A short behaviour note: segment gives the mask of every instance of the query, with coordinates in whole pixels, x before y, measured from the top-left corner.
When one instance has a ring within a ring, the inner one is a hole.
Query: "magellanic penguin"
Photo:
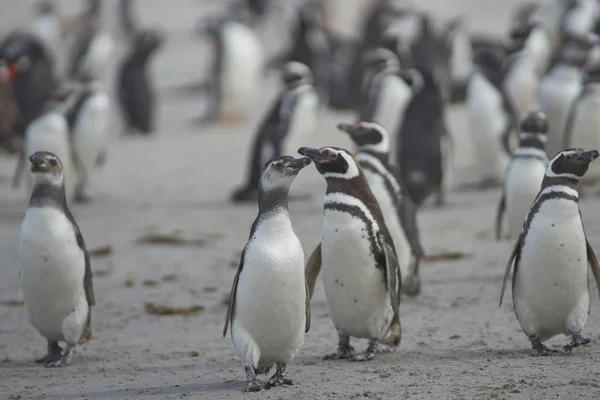
[[[359,121],[376,122],[382,125],[391,132],[397,132],[401,126],[406,109],[414,93],[413,86],[419,86],[416,72],[401,71],[399,61],[395,54],[388,49],[381,48],[368,52],[365,56],[365,84],[363,90],[363,102],[359,111]],[[392,149],[397,149],[396,136],[390,145]],[[396,152],[392,152],[392,163],[395,164]]]
[[[519,146],[515,151],[505,173],[504,187],[498,209],[496,220],[496,239],[500,241],[502,234],[502,220],[506,210],[510,237],[517,237],[521,232],[524,220],[530,207],[538,192],[546,171],[548,160],[544,147],[547,140],[548,121],[545,113],[533,111],[520,123]]]
[[[462,25],[462,20],[458,19],[448,23],[444,33],[446,35],[445,40],[450,43],[450,57],[449,62],[451,86],[451,90],[450,97],[453,102],[461,102],[465,100],[466,96],[466,89],[470,78],[474,71],[473,54],[473,50],[470,39],[468,34]]]
[[[339,124],[338,129],[348,134],[357,146],[355,158],[361,168],[374,195],[381,209],[385,223],[393,240],[402,278],[402,292],[412,296],[417,295],[421,289],[421,282],[419,274],[419,263],[424,254],[420,240],[416,214],[416,208],[410,199],[406,194],[399,177],[401,173],[389,163],[390,147],[390,138],[388,132],[382,125],[372,122],[359,122],[355,124]]]
[[[584,70],[583,88],[578,96],[573,103],[566,126],[563,147],[573,147],[573,146],[590,148],[600,148],[600,113],[597,111],[600,110],[600,62],[587,65]],[[600,179],[600,166],[591,166],[585,177],[582,179],[582,183],[597,183]]]
[[[155,111],[156,95],[149,75],[148,66],[149,61],[164,41],[164,36],[160,31],[153,29],[147,29],[136,32],[131,48],[119,67],[118,76],[118,97],[127,129],[131,132],[152,133],[155,128]]]
[[[279,156],[268,161],[261,175],[258,200],[259,212],[252,226],[247,244],[244,248],[229,299],[223,336],[225,336],[230,323],[233,345],[245,368],[248,386],[245,391],[259,391],[262,387],[255,374],[266,374],[272,366],[276,364],[276,371],[266,384],[266,388],[284,384],[291,385],[292,381],[284,377],[286,366],[298,353],[303,343],[305,334],[310,328],[310,296],[304,273],[304,255],[302,246],[293,229],[288,210],[287,197],[292,183],[300,170],[310,164],[310,158],[295,159],[290,156]]]
[[[254,108],[257,93],[261,92],[265,62],[264,51],[261,44],[256,35],[247,25],[231,19],[221,19],[205,24],[199,28],[201,33],[209,35],[213,42],[213,51],[214,57],[211,76],[211,94],[207,113],[202,119],[206,121],[217,120],[223,123],[238,123],[245,119]]]
[[[588,58],[588,53],[582,49],[577,49],[571,46],[567,45],[565,49],[562,51],[558,61],[541,82],[538,93],[538,100],[540,111],[544,112],[548,117],[548,142],[546,147],[546,151],[549,156],[555,154],[563,148],[564,134],[568,118],[574,101],[580,93],[582,87],[583,67]]]
[[[598,287],[600,290],[600,263],[586,237],[578,202],[577,184],[586,172],[590,163],[600,155],[595,149],[585,152],[581,149],[567,149],[556,154],[549,164],[539,193],[526,217],[522,232],[517,241],[507,263],[500,298],[501,305],[509,274],[514,261],[512,287],[514,310],[521,327],[531,342],[534,355],[548,355],[551,350],[541,343],[558,334],[570,335],[573,341],[564,348],[569,351],[590,341],[581,336],[590,311],[588,262],[591,268]]]
[[[431,72],[419,69],[419,73],[423,80],[422,89],[415,94],[406,110],[401,127],[396,133],[398,137],[397,158],[402,180],[406,186],[408,194],[418,208],[431,194],[436,194],[436,203],[439,207],[444,204],[444,196],[451,182],[452,164],[452,142],[446,123],[445,108],[446,106],[441,89]]]
[[[259,127],[253,145],[248,173],[248,182],[233,193],[232,200],[236,202],[255,200],[261,171],[267,161],[272,157],[292,153],[290,149],[297,149],[299,141],[305,143],[310,142],[310,135],[314,133],[316,127],[318,107],[318,97],[313,84],[311,71],[306,65],[296,62],[290,62],[285,65],[282,76],[284,87],[282,92],[275,102]]]
[[[571,5],[567,11],[562,22],[563,31],[570,34],[585,35],[593,31],[600,10],[596,0],[576,0],[564,2]]]
[[[48,353],[36,361],[50,367],[69,365],[76,344],[85,342],[91,338],[91,308],[95,303],[89,254],[81,233],[67,205],[65,196],[63,166],[58,157],[50,152],[41,151],[33,153],[29,158],[34,182],[34,187],[21,230],[19,254],[20,266],[19,274],[30,322],[47,340]],[[60,340],[66,342],[64,353],[59,344]]]
[[[322,266],[324,287],[328,303],[330,316],[338,332],[339,340],[337,352],[324,359],[349,359],[353,361],[367,361],[374,357],[380,341],[389,346],[399,346],[401,339],[401,329],[399,311],[401,275],[392,238],[385,224],[383,214],[360,166],[349,152],[340,148],[326,147],[319,149],[303,147],[297,152],[312,159],[316,166],[327,182],[322,230],[322,241],[309,258],[306,268],[307,281],[312,295],[317,276]],[[355,354],[350,344],[350,337],[370,339],[365,353]]]
[[[62,29],[62,22],[60,17],[53,2],[45,0],[40,2],[36,6],[36,17],[31,28],[31,32],[42,42],[45,47],[47,55],[51,57],[56,67],[55,72],[61,71],[62,62],[63,40],[64,33]]]
[[[104,78],[114,57],[115,43],[110,33],[103,29],[99,15],[91,18],[78,34],[72,46],[68,71],[68,76],[75,79],[81,76],[90,74]]]

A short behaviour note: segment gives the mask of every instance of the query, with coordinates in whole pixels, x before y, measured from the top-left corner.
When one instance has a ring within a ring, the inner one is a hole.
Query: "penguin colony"
[[[460,20],[440,21],[421,11],[392,0],[374,0],[363,12],[362,30],[345,27],[330,14],[333,1],[309,1],[287,6],[266,1],[237,1],[222,15],[212,16],[196,28],[201,38],[211,41],[213,57],[202,123],[236,124],[250,118],[269,69],[278,70],[281,89],[256,127],[245,172],[246,182],[231,194],[232,203],[258,203],[258,212],[242,251],[227,303],[223,335],[231,334],[234,349],[243,364],[249,392],[293,383],[286,375],[287,365],[299,354],[311,327],[311,298],[321,275],[330,317],[339,338],[334,352],[323,357],[328,360],[370,361],[382,346],[396,350],[402,340],[401,303],[423,292],[420,264],[425,255],[416,216],[430,199],[436,207],[444,207],[452,180],[454,144],[445,116],[451,102],[465,102],[481,180],[474,185],[478,190],[502,186],[495,222],[496,239],[514,239],[500,291],[500,306],[512,271],[512,297],[515,315],[536,357],[557,352],[543,343],[560,333],[571,337],[565,351],[590,343],[583,331],[590,312],[589,268],[600,290],[600,263],[588,239],[579,207],[580,185],[592,192],[600,181],[599,149],[600,140],[600,3],[591,0],[555,1],[519,9],[504,39],[496,41],[468,35]],[[47,354],[36,361],[50,367],[69,365],[77,345],[92,339],[92,309],[95,303],[90,256],[70,206],[91,200],[87,193],[95,169],[105,163],[114,125],[114,105],[121,105],[124,131],[147,134],[156,130],[156,101],[147,63],[166,40],[163,31],[138,27],[132,2],[122,0],[116,9],[119,34],[109,31],[103,21],[100,2],[90,0],[67,34],[64,20],[51,2],[40,2],[32,29],[9,32],[0,43],[0,77],[7,90],[0,111],[12,100],[19,114],[9,130],[20,143],[13,187],[26,175],[29,183],[29,204],[22,224],[19,249],[20,277],[29,322],[47,341]],[[307,258],[293,227],[288,199],[295,177],[312,163],[325,182],[321,232],[316,248]],[[347,112],[336,128],[350,139],[352,148],[316,144],[321,106]],[[287,49],[271,58],[257,27],[281,18],[289,27]],[[365,351],[355,351],[350,339],[368,339]],[[116,71],[116,97],[106,83],[111,71]],[[257,377],[274,369],[273,375],[264,383]],[[112,62],[120,51],[121,62]]]

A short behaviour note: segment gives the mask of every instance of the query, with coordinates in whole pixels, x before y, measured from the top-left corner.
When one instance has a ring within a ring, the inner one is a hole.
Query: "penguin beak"
[[[589,163],[596,159],[600,156],[600,153],[596,150],[592,150],[583,153],[579,156],[577,160],[585,163]]]
[[[328,160],[328,158],[327,154],[325,154],[321,153],[319,149],[312,148],[306,147],[302,147],[298,149],[298,153],[308,158],[317,164],[320,164]]]
[[[29,160],[32,166],[32,171],[35,172],[41,172],[45,171],[48,167],[48,165],[45,160],[44,157],[39,156],[37,153],[35,153],[29,156]]]
[[[291,162],[288,166],[288,168],[299,171],[300,170],[307,166],[312,162],[310,158],[304,157],[300,158],[298,158]]]
[[[18,72],[18,66],[16,62],[9,62],[0,74],[0,82],[3,83],[8,83],[12,81],[16,76]]]
[[[337,125],[337,129],[343,132],[348,133],[351,137],[356,135],[360,130],[359,124],[353,124],[341,123]]]

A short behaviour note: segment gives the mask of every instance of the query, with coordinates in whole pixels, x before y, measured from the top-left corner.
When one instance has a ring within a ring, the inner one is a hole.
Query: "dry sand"
[[[107,166],[94,177],[94,204],[72,207],[90,250],[109,246],[110,254],[92,258],[97,305],[94,309],[94,340],[78,348],[71,367],[50,370],[32,362],[45,351],[45,340],[28,324],[18,278],[17,250],[20,225],[26,206],[25,193],[10,190],[8,178],[16,160],[4,156],[0,161],[2,176],[0,195],[0,399],[98,399],[267,398],[278,399],[373,398],[501,399],[600,398],[600,322],[597,290],[592,287],[592,313],[585,332],[593,341],[585,348],[544,358],[531,358],[529,345],[514,316],[510,296],[501,309],[497,305],[504,267],[512,242],[495,242],[491,234],[499,191],[476,192],[452,191],[445,209],[424,208],[419,218],[426,253],[464,252],[464,258],[422,264],[423,292],[419,297],[402,301],[403,344],[394,352],[383,353],[367,364],[320,360],[323,355],[334,350],[337,340],[320,281],[313,302],[313,324],[300,355],[287,368],[294,385],[256,394],[243,394],[245,376],[229,339],[221,337],[226,297],[257,206],[232,207],[226,200],[232,188],[239,183],[246,162],[248,145],[255,121],[233,128],[195,126],[190,121],[201,112],[202,102],[191,96],[176,95],[170,88],[203,76],[206,47],[189,33],[199,15],[218,2],[144,0],[143,22],[160,22],[168,31],[169,41],[152,66],[161,92],[160,130],[153,138],[116,138],[110,150]],[[308,255],[319,240],[324,182],[311,166],[301,173],[292,192],[312,194],[312,200],[291,202],[290,209],[295,229]],[[501,32],[516,1],[471,0],[451,1],[424,1],[431,10],[443,16],[466,14],[474,31]],[[458,183],[476,178],[463,108],[452,108],[449,120],[457,144],[456,175]],[[590,242],[600,252],[600,205],[596,197],[583,199],[581,206]],[[0,1],[2,29],[26,23],[32,1]],[[351,114],[324,113],[316,144],[348,145],[334,127],[336,122],[351,119]],[[187,317],[150,315],[145,309],[145,303],[175,306],[203,306],[205,311]],[[174,233],[193,242],[178,246],[135,244],[138,237],[150,233]],[[558,349],[568,338],[559,336],[548,343]],[[359,348],[366,346],[366,341],[354,341]],[[62,1],[60,5],[74,5],[75,1]],[[269,96],[260,96],[264,106]]]

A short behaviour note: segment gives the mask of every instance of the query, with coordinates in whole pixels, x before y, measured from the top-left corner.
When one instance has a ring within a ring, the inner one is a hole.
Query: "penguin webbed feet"
[[[530,338],[532,346],[532,355],[537,357],[538,356],[548,356],[553,353],[557,353],[557,350],[551,349],[544,345],[541,341],[538,336],[532,336]]]
[[[286,366],[286,364],[278,363],[276,367],[276,372],[269,380],[265,385],[265,389],[269,389],[273,387],[285,385],[293,385],[293,381],[289,379],[284,377]]]
[[[340,335],[339,337],[338,348],[336,352],[332,354],[329,354],[323,357],[323,360],[332,360],[349,359],[354,356],[354,348],[350,344],[350,336],[346,336]]]
[[[572,341],[568,344],[563,347],[564,351],[567,352],[571,352],[574,348],[582,346],[587,344],[591,341],[589,340],[591,339],[582,337],[580,334],[572,334]]]
[[[58,367],[65,366],[69,365],[73,354],[73,346],[68,344],[64,350],[64,354],[61,347],[55,342],[48,341],[48,352],[45,356],[41,358],[36,360],[36,363],[43,363],[45,367]]]
[[[367,349],[362,353],[354,355],[348,359],[351,361],[356,362],[370,361],[374,358],[377,351],[379,341],[376,339],[370,339],[369,342]]]
[[[245,365],[245,371],[247,379],[247,385],[245,391],[246,392],[256,392],[262,390],[263,387],[260,381],[256,378],[256,373],[253,367],[249,365]]]

